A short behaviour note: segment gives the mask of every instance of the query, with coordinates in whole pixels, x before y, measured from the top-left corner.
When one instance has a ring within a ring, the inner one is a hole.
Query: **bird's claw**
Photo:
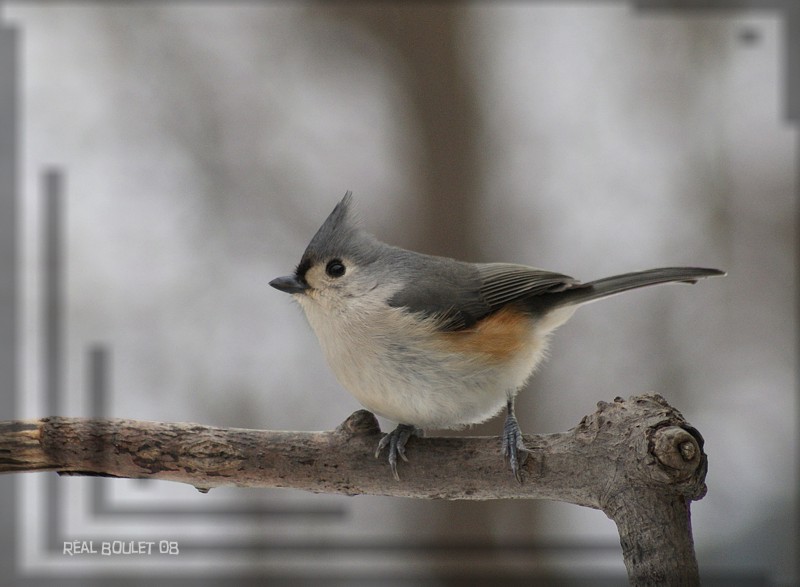
[[[397,457],[399,456],[403,461],[408,462],[405,452],[405,447],[408,440],[411,436],[422,436],[422,431],[414,426],[404,424],[400,424],[391,432],[386,434],[380,441],[375,452],[376,459],[384,449],[388,447],[388,461],[394,478],[398,481],[400,480],[397,470]]]
[[[528,457],[529,451],[525,445],[523,439],[517,420],[513,414],[509,414],[505,421],[502,442],[502,452],[505,459],[508,462],[516,480],[521,484],[523,480],[521,469]]]

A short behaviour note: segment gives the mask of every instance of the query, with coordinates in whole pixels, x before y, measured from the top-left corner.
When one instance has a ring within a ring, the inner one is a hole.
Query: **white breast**
[[[432,321],[420,321],[418,317],[383,303],[372,305],[361,303],[354,307],[352,299],[348,308],[332,308],[304,296],[297,296],[318,339],[328,362],[340,383],[366,408],[393,421],[425,428],[456,428],[483,421],[497,414],[526,381],[544,354],[547,334],[552,328],[531,328],[529,342],[509,360],[501,364],[470,355],[446,352],[438,342]]]

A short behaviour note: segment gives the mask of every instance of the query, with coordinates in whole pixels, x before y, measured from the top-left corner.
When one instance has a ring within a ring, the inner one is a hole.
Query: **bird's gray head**
[[[358,298],[380,286],[391,286],[391,279],[386,278],[385,264],[376,262],[389,256],[394,248],[382,243],[364,231],[355,220],[352,208],[352,196],[349,190],[330,214],[311,240],[293,274],[271,280],[270,285],[286,293],[295,294],[301,303],[317,302],[326,306],[335,306]]]

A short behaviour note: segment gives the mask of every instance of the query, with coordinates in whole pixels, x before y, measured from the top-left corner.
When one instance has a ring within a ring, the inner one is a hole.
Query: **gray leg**
[[[405,452],[405,446],[408,440],[412,436],[422,437],[422,430],[414,426],[405,424],[399,424],[393,431],[385,435],[379,443],[375,453],[376,458],[380,455],[381,451],[388,446],[388,460],[393,475],[396,480],[400,480],[397,470],[397,459],[398,454],[402,460],[408,462]]]
[[[516,418],[514,414],[514,404],[513,399],[509,399],[507,403],[507,416],[505,421],[502,442],[502,450],[504,458],[509,462],[509,465],[517,481],[522,484],[522,474],[520,468],[524,464],[527,459],[529,452],[524,444],[522,435]]]

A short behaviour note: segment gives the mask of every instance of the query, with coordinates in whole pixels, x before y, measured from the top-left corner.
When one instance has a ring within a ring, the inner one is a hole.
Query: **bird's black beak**
[[[308,289],[308,285],[301,281],[296,276],[290,275],[273,279],[269,284],[270,285],[275,288],[286,293],[295,294],[303,293]]]

